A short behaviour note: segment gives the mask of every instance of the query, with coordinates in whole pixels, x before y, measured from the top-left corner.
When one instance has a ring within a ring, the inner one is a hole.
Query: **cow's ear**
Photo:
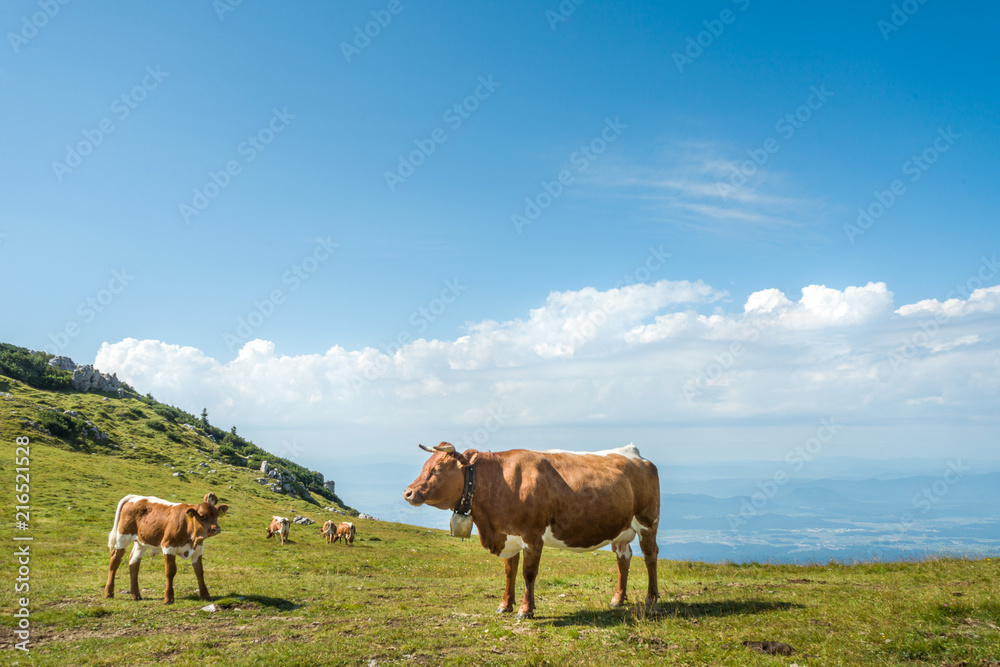
[[[198,513],[197,509],[193,507],[189,507],[186,511],[187,516],[193,519],[197,517]]]
[[[466,452],[462,453],[455,452],[454,455],[458,462],[460,468],[465,468],[475,463],[478,457],[478,452],[475,450],[467,450]]]
[[[223,505],[218,505],[217,508],[219,516],[223,515],[227,512],[229,508],[229,504],[221,504]]]

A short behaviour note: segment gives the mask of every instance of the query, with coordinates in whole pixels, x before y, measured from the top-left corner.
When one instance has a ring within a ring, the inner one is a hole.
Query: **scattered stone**
[[[259,470],[266,475],[269,474],[272,468],[266,460],[262,462]]]
[[[301,525],[310,525],[316,522],[308,517],[302,516],[298,516],[293,519],[293,523]]]
[[[758,651],[765,654],[789,656],[795,653],[794,648],[785,643],[773,641],[745,641],[741,643],[747,647]]]
[[[381,520],[376,517],[365,513],[359,513],[358,518],[360,519],[376,521],[380,521]]]
[[[213,613],[218,611],[219,610],[217,606],[213,603],[211,604],[201,608],[201,611]]]
[[[183,475],[183,473],[181,472],[180,472],[173,473],[173,476],[176,477],[182,477]]]
[[[190,424],[186,423],[182,424],[182,427],[189,430],[194,430],[196,427]]]

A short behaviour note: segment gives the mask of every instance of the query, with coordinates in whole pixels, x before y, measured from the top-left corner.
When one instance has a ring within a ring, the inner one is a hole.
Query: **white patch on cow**
[[[193,543],[188,543],[178,547],[163,547],[161,552],[165,555],[179,556],[182,560],[189,560],[193,563],[199,560],[203,552],[203,546],[200,545],[193,549]],[[161,549],[157,549],[159,552]]]
[[[632,554],[630,543],[626,542],[621,543],[619,542],[612,542],[612,550],[619,559],[631,560]]]
[[[499,557],[506,559],[518,554],[522,550],[527,548],[523,541],[519,536],[514,536],[508,535],[503,549],[499,555]]]
[[[143,556],[145,552],[145,548],[139,542],[135,542],[128,563],[132,565],[140,561]]]
[[[138,534],[121,534],[114,531],[114,538],[113,547],[116,549],[124,549],[134,542],[138,541]]]
[[[617,448],[604,450],[593,452],[585,452],[562,450],[548,450],[542,453],[563,453],[581,455],[608,456],[611,455],[620,455],[633,460],[643,460],[636,445],[630,443],[629,445]]]

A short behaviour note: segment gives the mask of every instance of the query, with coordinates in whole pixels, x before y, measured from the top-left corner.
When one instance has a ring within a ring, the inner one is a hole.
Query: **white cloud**
[[[974,313],[993,313],[1000,312],[1000,285],[991,287],[975,289],[967,300],[956,298],[949,299],[943,302],[933,299],[922,300],[915,304],[906,305],[899,308],[896,312],[905,317],[911,317],[915,316],[947,318],[958,317]]]
[[[563,425],[678,423],[725,424],[736,418],[786,423],[832,415],[884,424],[894,420],[925,419],[937,410],[950,418],[996,423],[994,399],[1000,389],[1000,356],[995,289],[981,290],[959,303],[925,301],[893,311],[892,294],[882,282],[840,290],[815,285],[805,287],[797,301],[772,288],[751,294],[742,309],[726,312],[719,304],[726,294],[701,282],[663,281],[600,291],[591,288],[553,293],[524,319],[471,323],[456,340],[417,340],[389,353],[371,348],[350,351],[336,345],[322,354],[282,356],[273,342],[258,340],[248,342],[231,362],[215,360],[196,349],[157,341],[128,339],[101,347],[95,364],[106,372],[115,372],[138,390],[195,412],[206,405],[216,423],[268,427],[291,424],[329,431],[359,427],[395,432],[439,428],[469,433],[499,410],[508,425],[533,428]],[[949,319],[924,332],[912,316],[947,309]]]

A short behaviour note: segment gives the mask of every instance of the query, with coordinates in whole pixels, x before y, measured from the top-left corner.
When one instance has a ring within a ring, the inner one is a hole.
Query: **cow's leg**
[[[164,596],[164,600],[165,604],[172,604],[174,600],[173,580],[177,570],[176,563],[176,557],[172,554],[164,554],[166,581],[166,586]]]
[[[135,542],[129,560],[130,586],[130,590],[133,600],[142,600],[138,580],[138,575],[142,558],[145,553],[145,548],[137,542]]]
[[[539,568],[540,558],[543,545],[542,538],[529,542],[525,539],[524,560],[522,571],[526,589],[522,603],[517,615],[517,619],[533,618],[535,606],[534,587]]]
[[[658,548],[656,537],[657,530],[655,523],[651,528],[645,529],[640,532],[640,547],[642,551],[647,568],[648,580],[648,590],[646,600],[647,605],[656,603],[659,599],[657,570]]]
[[[105,598],[113,598],[115,590],[115,578],[117,570],[125,554],[125,548],[120,549],[112,549],[110,557],[108,580],[106,585],[105,594]]]
[[[504,594],[499,607],[495,613],[509,613],[513,611],[513,607],[515,590],[515,585],[520,556],[520,551],[514,555],[508,558],[504,559],[506,582]]]
[[[612,543],[612,551],[616,554],[618,570],[618,579],[614,595],[611,601],[611,607],[619,607],[627,601],[627,585],[632,552],[629,541],[620,543]]]
[[[210,601],[211,597],[204,580],[203,560],[203,556],[192,560],[192,565],[197,579],[199,590],[199,594],[202,600]]]

